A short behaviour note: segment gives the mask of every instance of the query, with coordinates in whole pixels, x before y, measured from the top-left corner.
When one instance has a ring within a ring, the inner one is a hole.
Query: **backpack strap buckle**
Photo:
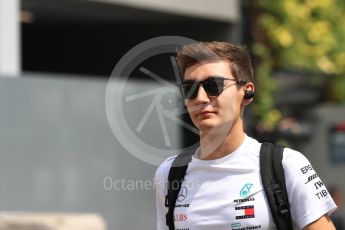
[[[165,207],[169,207],[169,199],[167,194],[165,197]]]
[[[279,213],[281,216],[285,216],[289,211],[289,205],[283,198],[283,194],[281,188],[278,184],[274,184],[273,186],[272,184],[272,190],[276,201],[278,206]]]

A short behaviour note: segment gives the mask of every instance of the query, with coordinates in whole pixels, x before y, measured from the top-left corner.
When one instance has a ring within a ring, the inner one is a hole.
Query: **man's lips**
[[[198,111],[197,116],[201,116],[211,114],[215,113],[214,112],[206,110],[204,110],[199,112]]]

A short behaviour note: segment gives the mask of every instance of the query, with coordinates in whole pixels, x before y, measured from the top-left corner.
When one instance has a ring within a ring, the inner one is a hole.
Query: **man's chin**
[[[217,124],[213,121],[210,119],[204,119],[200,121],[198,121],[197,126],[200,130],[205,130],[212,129],[212,128],[217,126]]]
[[[230,125],[220,124],[214,121],[209,121],[211,120],[205,121],[199,122],[197,128],[202,132],[206,134],[206,133],[213,134],[221,134],[223,133],[228,134],[229,131],[231,126]]]
[[[221,126],[215,122],[207,121],[202,121],[204,122],[200,122],[198,128],[201,129],[199,130],[207,133],[211,132],[215,132],[220,129],[221,129]]]

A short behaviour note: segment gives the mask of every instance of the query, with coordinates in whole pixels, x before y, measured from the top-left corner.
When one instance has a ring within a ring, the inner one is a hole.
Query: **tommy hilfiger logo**
[[[235,207],[235,211],[236,219],[241,219],[254,218],[255,216],[254,205],[247,205],[249,206],[245,206]]]

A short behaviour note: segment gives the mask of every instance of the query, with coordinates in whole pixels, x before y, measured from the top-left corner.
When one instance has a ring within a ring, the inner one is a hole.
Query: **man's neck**
[[[236,123],[233,127],[229,129],[225,129],[221,130],[204,132],[201,131],[200,136],[200,159],[205,160],[212,160],[221,158],[232,153],[243,143],[245,136],[241,123]]]

